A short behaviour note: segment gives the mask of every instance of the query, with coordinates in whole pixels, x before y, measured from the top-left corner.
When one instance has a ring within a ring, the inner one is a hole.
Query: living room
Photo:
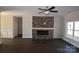
[[[45,52],[46,54],[46,52],[55,53],[53,52],[59,53],[64,52],[62,53],[71,52],[79,52],[79,39],[78,41],[79,35],[78,29],[79,27],[77,26],[79,23],[79,18],[78,20],[79,16],[78,17],[79,13],[79,7],[77,6],[1,6],[0,9],[0,18],[1,16],[0,22],[1,20],[0,25],[1,23],[0,28],[1,26],[0,33],[0,38],[1,38],[0,42],[1,46],[0,45],[1,49],[0,52],[26,52],[24,53],[29,52],[43,52],[41,53]]]

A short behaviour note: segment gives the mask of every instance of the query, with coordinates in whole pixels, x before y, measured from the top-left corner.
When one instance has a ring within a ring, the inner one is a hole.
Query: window
[[[68,22],[67,25],[67,34],[71,36],[73,35],[73,22]]]
[[[75,21],[77,22],[74,22],[74,35],[75,37],[79,37],[79,21]]]
[[[74,21],[76,22],[67,22],[67,35],[69,36],[78,37],[79,39],[79,21]]]

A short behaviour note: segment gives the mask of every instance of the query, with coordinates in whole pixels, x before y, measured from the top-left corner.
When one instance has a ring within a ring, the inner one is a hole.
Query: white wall
[[[23,38],[32,38],[32,16],[30,15],[25,15],[23,19]]]
[[[32,15],[30,13],[18,11],[3,11],[5,12],[1,12],[1,38],[13,38],[13,16],[22,16],[23,18],[23,38],[32,38]]]
[[[54,38],[62,38],[63,34],[62,32],[64,32],[62,30],[63,26],[62,28],[63,20],[63,16],[54,16]]]
[[[1,38],[9,38],[7,37],[12,38],[13,36],[13,30],[12,32],[13,27],[12,26],[13,22],[11,21],[13,21],[11,16],[6,12],[1,12]]]
[[[64,40],[70,43],[79,48],[79,39],[67,37],[66,34],[66,28],[65,30],[66,26],[66,24],[65,26],[66,22],[71,21],[79,21],[79,11],[75,11],[75,12],[70,13],[64,16],[64,20],[63,33],[64,36],[63,37]]]

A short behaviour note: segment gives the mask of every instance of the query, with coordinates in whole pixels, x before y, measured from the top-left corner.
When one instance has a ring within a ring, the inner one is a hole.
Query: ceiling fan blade
[[[44,11],[40,12],[38,13],[40,14],[46,12]]]
[[[56,8],[53,6],[52,7],[47,10],[50,10]]]
[[[57,11],[49,11],[52,12],[59,12]]]
[[[44,10],[46,9],[38,8],[40,10]]]

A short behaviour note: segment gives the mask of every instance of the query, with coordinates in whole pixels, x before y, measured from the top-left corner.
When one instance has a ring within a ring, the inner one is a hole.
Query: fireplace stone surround
[[[33,39],[53,39],[53,35],[54,25],[54,17],[50,16],[33,16],[33,20],[32,24],[33,26],[32,31],[32,35]]]

